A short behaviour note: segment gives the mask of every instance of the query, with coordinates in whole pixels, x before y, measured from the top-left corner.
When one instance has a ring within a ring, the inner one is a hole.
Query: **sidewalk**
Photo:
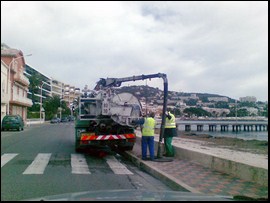
[[[216,148],[212,150],[204,147],[201,149],[195,144],[193,145],[187,142],[181,142],[184,140],[175,139],[173,144],[178,153],[172,161],[162,161],[163,157],[154,161],[145,161],[141,160],[141,148],[140,139],[141,135],[137,131],[138,138],[133,150],[126,152],[130,159],[141,168],[174,188],[182,188],[194,193],[200,193],[209,195],[232,196],[242,196],[254,198],[268,198],[268,156],[266,161],[264,156],[260,158],[263,159],[257,162],[261,164],[259,170],[264,170],[263,176],[267,176],[267,183],[265,184],[259,184],[255,182],[242,179],[227,173],[221,172],[210,167],[206,167],[203,160],[200,164],[200,160],[207,156],[211,156],[211,152],[221,157],[221,159],[226,159],[227,155],[227,162],[229,158],[233,158],[235,163],[240,163],[242,171],[249,167],[247,159],[242,159],[243,155],[232,156],[233,153],[228,154],[226,151],[222,154],[222,149],[219,149],[219,153],[215,152]],[[198,153],[198,160],[183,159],[179,153],[187,153],[194,156],[194,153]],[[155,136],[156,145],[155,149],[157,150],[158,136]],[[161,154],[163,153],[163,147],[162,145]],[[247,162],[244,164],[239,162]],[[240,158],[242,160],[235,160]],[[230,160],[229,163],[233,163]],[[185,146],[188,150],[184,148]],[[265,173],[266,170],[267,175]]]

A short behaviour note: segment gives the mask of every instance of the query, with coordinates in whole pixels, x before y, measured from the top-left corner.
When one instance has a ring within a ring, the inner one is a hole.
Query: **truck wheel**
[[[120,146],[117,148],[121,151],[131,151],[133,148],[133,146]]]
[[[75,147],[75,151],[79,153],[80,152],[82,151],[80,147]]]
[[[79,145],[79,141],[76,141],[75,146],[75,151],[77,152],[81,152],[81,149]]]

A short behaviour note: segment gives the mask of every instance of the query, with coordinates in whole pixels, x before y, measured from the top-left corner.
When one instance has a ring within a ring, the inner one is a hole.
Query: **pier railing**
[[[199,131],[197,132],[204,131],[230,131],[234,132],[243,131],[268,131],[268,120],[252,120],[242,119],[240,118],[232,120],[211,119],[189,119],[191,120],[185,119],[181,119],[177,118],[176,121],[177,129],[181,131]],[[158,118],[157,121],[157,128],[159,128],[161,123]]]

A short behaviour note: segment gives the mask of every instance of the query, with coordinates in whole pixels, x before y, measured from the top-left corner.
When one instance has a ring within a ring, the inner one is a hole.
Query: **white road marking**
[[[51,157],[51,153],[39,153],[35,158],[31,164],[27,167],[23,174],[43,174],[48,164]],[[84,155],[80,154],[71,154],[71,162],[72,174],[92,174],[90,173],[89,168],[85,158]],[[110,156],[106,156],[105,160],[111,169],[114,173],[119,175],[124,174],[134,174],[129,170],[113,156],[111,154]],[[19,154],[16,153],[6,153],[1,156],[1,167],[2,167],[11,160]]]
[[[51,156],[51,153],[39,153],[34,160],[23,173],[24,174],[43,174]]]
[[[91,174],[88,167],[86,160],[84,156],[80,154],[71,154],[71,161],[72,173],[75,174]]]
[[[12,159],[19,154],[15,153],[5,153],[7,154],[3,154],[1,157],[1,168]]]
[[[118,161],[115,157],[111,155],[112,156],[108,156],[104,159],[106,159],[106,161],[112,170],[115,174],[134,174],[125,167],[127,166],[125,166]]]

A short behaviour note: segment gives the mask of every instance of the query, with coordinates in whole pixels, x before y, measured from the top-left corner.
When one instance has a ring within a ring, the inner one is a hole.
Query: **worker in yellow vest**
[[[149,149],[150,158],[153,162],[154,158],[154,148],[155,144],[154,139],[155,132],[154,132],[156,124],[156,122],[154,118],[155,117],[155,113],[153,112],[152,111],[149,115],[144,118],[140,119],[137,122],[136,120],[136,124],[138,124],[142,125],[142,131],[141,146],[142,156],[142,160],[147,160],[147,149]]]
[[[176,137],[177,136],[176,125],[175,117],[170,111],[166,112],[166,117],[165,124],[164,135],[165,153],[164,152],[163,156],[170,157],[174,157],[175,153],[174,154],[174,149],[172,145],[173,136],[174,137]]]

